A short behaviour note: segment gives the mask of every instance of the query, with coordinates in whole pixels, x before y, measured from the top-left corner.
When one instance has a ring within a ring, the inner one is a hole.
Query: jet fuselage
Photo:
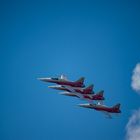
[[[46,82],[55,83],[59,85],[65,85],[75,87],[85,87],[85,85],[81,82],[77,82],[69,81],[64,79],[56,78],[39,78],[39,80]]]
[[[79,106],[87,108],[94,109],[98,111],[105,111],[111,113],[121,113],[120,109],[118,108],[112,107],[108,107],[103,105],[93,104],[80,104]]]
[[[74,92],[76,93],[68,92],[63,92],[62,95],[71,96],[80,98],[86,100],[103,100],[106,99],[102,96],[104,95],[94,94],[82,94],[78,93]]]
[[[94,92],[90,89],[86,88],[88,89],[80,87],[72,87],[74,91],[82,94],[94,94]],[[71,90],[64,86],[58,85],[59,86],[56,85],[54,86],[49,86],[49,88],[56,89],[57,90],[61,90],[71,92]]]

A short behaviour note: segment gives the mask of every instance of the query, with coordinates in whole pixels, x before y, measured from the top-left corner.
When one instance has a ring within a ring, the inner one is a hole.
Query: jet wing
[[[75,91],[72,87],[63,85],[63,87],[67,89],[71,92],[75,92]]]
[[[88,99],[84,99],[87,100],[89,104],[93,104],[94,102],[95,101]]]
[[[84,94],[82,95],[89,96],[91,99],[93,96],[93,94]]]

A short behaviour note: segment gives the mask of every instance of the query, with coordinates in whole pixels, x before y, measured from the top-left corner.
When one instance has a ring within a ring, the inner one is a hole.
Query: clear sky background
[[[126,132],[125,128],[133,109],[137,109],[140,105],[140,98],[131,88],[131,77],[133,69],[140,60],[140,3],[137,1],[119,1],[115,2],[103,1],[87,1],[89,0],[59,1],[51,0],[44,2],[14,2],[6,1],[0,3],[1,30],[0,53],[1,67],[0,78],[0,138],[2,140],[90,140],[121,140],[125,139]],[[105,90],[105,104],[111,106],[117,103],[121,103],[122,114],[118,117],[111,119],[106,119],[102,113],[92,110],[77,107],[77,104],[86,102],[77,99],[56,94],[60,91],[48,89],[48,84],[37,80],[38,77],[45,77],[58,76],[63,73],[71,80],[76,80],[83,75],[86,79],[85,84],[88,85],[93,83],[95,86],[95,93],[102,89]]]

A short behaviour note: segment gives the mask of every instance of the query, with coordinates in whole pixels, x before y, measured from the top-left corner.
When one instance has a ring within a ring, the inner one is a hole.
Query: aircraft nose
[[[48,78],[37,78],[38,80],[43,81],[45,82],[49,80]]]
[[[48,88],[56,89],[55,88],[57,87],[53,86],[48,86]]]
[[[38,80],[43,81],[45,79],[43,78],[37,78]]]
[[[86,107],[88,106],[84,104],[80,104],[77,106],[82,107]]]
[[[82,104],[78,104],[79,107],[83,107],[83,105]]]

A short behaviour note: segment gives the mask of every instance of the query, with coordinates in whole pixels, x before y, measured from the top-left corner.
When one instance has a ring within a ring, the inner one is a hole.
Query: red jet
[[[66,80],[68,79],[64,76],[62,74],[60,78],[37,78],[40,80],[46,82],[55,83],[59,85],[63,85],[73,87],[85,87],[84,82],[84,77],[82,77],[76,81],[72,81]]]
[[[70,87],[58,85],[52,86],[47,86],[50,88],[58,90],[61,90],[69,92],[75,92],[73,91],[83,94],[94,94],[93,87],[94,87],[93,84],[85,88],[77,87]]]
[[[96,94],[86,94],[75,92],[61,92],[60,94],[68,96],[77,97],[83,100],[85,100],[89,102],[90,103],[91,103],[95,100],[100,102],[101,101],[105,100],[104,96],[103,98],[103,93],[104,91],[103,90],[101,91]]]
[[[112,118],[111,114],[117,114],[121,113],[120,106],[120,104],[116,104],[116,105],[112,107],[108,107],[104,105],[98,104],[81,104],[78,106],[86,108],[94,109],[98,111],[100,111],[104,113],[106,114],[104,115],[106,115],[110,118]]]

